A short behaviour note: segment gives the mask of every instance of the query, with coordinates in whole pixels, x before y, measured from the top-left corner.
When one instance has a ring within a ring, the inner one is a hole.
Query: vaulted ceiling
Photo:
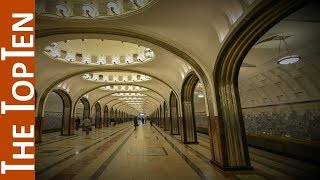
[[[91,1],[75,0],[66,2],[53,0],[45,1],[37,0],[38,12],[36,22],[37,35],[36,44],[36,88],[39,96],[46,91],[57,88],[65,89],[70,95],[75,105],[81,96],[86,96],[89,100],[91,105],[99,101],[101,105],[106,105],[124,110],[129,113],[134,114],[142,111],[149,114],[165,102],[169,102],[170,91],[176,92],[179,100],[184,77],[191,71],[202,74],[208,79],[211,92],[204,92],[212,96],[213,91],[212,74],[216,58],[224,41],[242,18],[261,1],[257,0],[204,0],[200,2],[192,0],[140,0],[136,1],[126,0],[112,0],[118,5],[120,10],[115,13],[108,5],[111,0],[95,0]],[[271,30],[262,39],[274,34],[289,35],[287,42],[293,50],[299,50],[306,49],[305,53],[318,53],[315,39],[319,37],[319,20],[317,16],[310,19],[301,19],[302,15],[296,14],[280,23]],[[240,92],[247,92],[253,78],[266,67],[280,66],[270,62],[277,53],[277,42],[269,41],[255,46],[250,52],[244,62],[240,75]],[[134,98],[133,93],[140,93],[146,95],[137,100],[138,105],[114,95],[116,93],[128,93],[126,98]],[[135,86],[146,89],[145,91],[129,90],[121,89],[121,86]],[[108,85],[119,88],[120,90],[100,89]],[[88,15],[87,6],[93,7],[95,14]],[[145,81],[139,81],[141,76],[151,78]],[[134,81],[122,80],[131,77],[138,78]],[[152,52],[152,57],[148,58],[148,52]],[[116,73],[119,77],[113,78]],[[68,8],[67,12],[63,7]]]

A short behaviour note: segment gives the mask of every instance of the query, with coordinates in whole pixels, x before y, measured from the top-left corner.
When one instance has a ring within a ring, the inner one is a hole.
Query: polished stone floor
[[[36,179],[98,179],[133,180],[137,179],[142,180],[169,180],[174,179],[178,180],[209,179],[300,179],[310,179],[317,176],[320,172],[320,168],[307,163],[253,148],[250,148],[250,156],[253,170],[239,171],[223,171],[210,162],[209,137],[206,135],[198,134],[199,143],[195,144],[185,145],[180,142],[180,135],[172,136],[158,127],[152,127],[148,124],[140,125],[135,131],[132,122],[111,127],[99,129],[93,129],[87,137],[84,132],[79,130],[74,136],[60,136],[59,133],[53,133],[45,134],[43,138],[43,142],[36,145]]]

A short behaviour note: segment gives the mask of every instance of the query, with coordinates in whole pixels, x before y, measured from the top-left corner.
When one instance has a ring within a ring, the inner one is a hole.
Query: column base
[[[183,142],[183,144],[198,144],[197,140],[196,142]]]
[[[180,133],[170,133],[170,135],[180,135]]]
[[[230,171],[245,170],[253,170],[253,167],[251,166],[223,166],[217,162],[213,160],[210,160],[211,164],[215,165],[221,169],[222,170],[226,171]]]

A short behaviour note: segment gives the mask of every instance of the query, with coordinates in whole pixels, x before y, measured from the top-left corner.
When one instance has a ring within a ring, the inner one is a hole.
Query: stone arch
[[[52,92],[49,93],[44,106],[44,115],[43,122],[41,128],[41,130],[43,134],[53,132],[58,132],[62,130],[63,116],[64,105],[63,100],[58,94],[52,91]]]
[[[98,101],[103,99],[104,98],[112,95],[118,93],[116,92],[112,93],[111,93],[103,96],[96,100],[95,102],[99,102]],[[161,102],[155,98],[149,95],[147,95],[147,97],[152,99],[156,101],[157,103],[161,104]],[[166,99],[156,91],[149,89],[150,90],[160,96],[161,98]],[[117,100],[119,98],[115,98],[111,100],[106,103],[106,104],[110,104],[109,103]],[[86,94],[95,89],[96,89],[98,88],[93,88],[93,89],[83,94]],[[157,105],[152,101],[148,101],[150,102],[152,102],[150,103]],[[131,93],[131,92],[131,91],[128,91],[128,93]],[[102,87],[104,86],[100,86],[98,87]],[[134,92],[133,90],[132,93],[135,93]],[[164,101],[165,103],[167,102],[165,101]],[[114,103],[113,107],[115,105]],[[142,85],[141,87],[143,87]]]
[[[291,1],[289,0],[275,0],[271,1],[262,1],[245,17],[243,19],[231,33],[225,41],[217,57],[213,73],[213,77],[215,86],[216,98],[218,113],[218,117],[215,117],[215,121],[216,133],[220,142],[220,156],[217,160],[218,164],[224,168],[250,168],[250,162],[242,113],[238,87],[238,77],[241,64],[249,51],[258,40],[270,29],[281,20],[301,7],[309,1],[305,0]]]
[[[89,35],[96,34],[106,35],[121,36],[139,39],[153,44],[165,49],[174,54],[178,56],[182,59],[189,63],[197,72],[199,76],[203,82],[205,90],[207,93],[207,97],[209,113],[210,119],[213,120],[213,109],[214,111],[213,102],[213,98],[211,94],[213,93],[213,89],[209,81],[208,77],[204,71],[194,58],[187,53],[176,47],[167,42],[159,40],[159,38],[146,34],[142,32],[135,32],[131,30],[118,29],[114,28],[67,28],[63,27],[65,28],[45,29],[36,31],[36,38],[40,38],[49,36],[53,35],[68,34],[81,34],[81,35],[85,34]],[[66,79],[79,74],[89,72],[87,71],[83,71],[81,72],[73,73],[59,79],[53,83],[48,87],[40,94],[40,98],[38,102],[39,106],[37,110],[37,114],[42,114],[42,108],[43,100],[41,97],[45,96],[53,87]],[[180,102],[180,96],[174,91],[179,101]],[[97,70],[102,70],[99,68],[93,68],[92,71]],[[172,90],[173,88],[167,84]],[[178,106],[182,105],[180,103],[179,102]],[[162,82],[166,84],[163,80]]]
[[[56,93],[62,98],[63,102],[63,117],[62,126],[61,135],[72,135],[74,132],[74,123],[75,122],[71,121],[71,114],[72,102],[71,98],[67,92],[63,90],[59,89],[56,89],[52,91]]]
[[[185,143],[197,143],[196,124],[195,120],[194,107],[194,103],[193,94],[197,84],[199,80],[195,73],[191,72],[186,77],[183,83],[182,88],[181,96],[182,106],[182,115],[183,113],[182,120],[182,126],[183,130],[182,137],[182,141]]]
[[[175,135],[181,134],[180,133],[180,129],[179,131],[180,126],[179,126],[178,109],[178,104],[176,96],[172,91],[170,95],[170,100],[169,105],[170,103],[170,119],[169,128],[170,134]]]

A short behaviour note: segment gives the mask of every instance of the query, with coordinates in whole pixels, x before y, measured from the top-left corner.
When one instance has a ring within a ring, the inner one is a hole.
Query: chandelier
[[[281,57],[278,61],[278,64],[284,65],[293,64],[299,61],[300,59],[301,61],[301,56],[297,55],[291,53],[289,48],[288,45],[283,37],[281,38],[280,39],[278,51],[278,58],[280,57],[281,47],[282,41],[285,47],[287,52],[285,56]]]

